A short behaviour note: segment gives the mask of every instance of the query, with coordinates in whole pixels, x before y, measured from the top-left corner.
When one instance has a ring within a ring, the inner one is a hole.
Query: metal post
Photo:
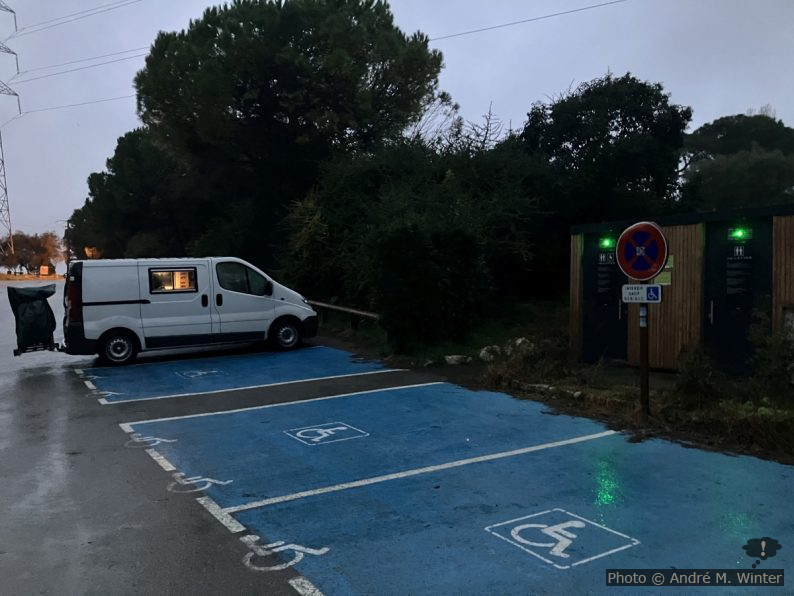
[[[644,303],[640,305],[640,399],[640,410],[642,415],[646,416],[650,415],[649,397],[649,346],[648,323],[648,305]]]

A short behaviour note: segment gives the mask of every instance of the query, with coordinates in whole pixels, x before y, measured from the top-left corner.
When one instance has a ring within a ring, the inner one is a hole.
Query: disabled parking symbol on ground
[[[559,508],[556,508],[485,527],[486,531],[551,565],[558,569],[568,569],[615,553],[637,545],[639,541],[626,535]]]
[[[317,445],[366,437],[369,433],[342,422],[327,423],[293,429],[284,431],[285,434],[307,445],[313,446]]]
[[[256,544],[261,539],[256,535],[246,535],[239,539],[250,548],[251,552],[247,553],[243,559],[244,565],[250,569],[256,571],[278,571],[286,569],[298,563],[303,559],[305,554],[316,556],[321,556],[325,554],[330,550],[327,546],[317,549],[295,544],[287,544],[283,541],[278,541],[262,546]],[[274,565],[265,566],[255,564],[253,560],[257,557],[265,558],[277,555],[282,552],[288,552],[293,551],[291,560],[285,561],[276,561]]]
[[[196,370],[176,371],[175,373],[176,375],[186,379],[199,379],[209,377],[224,376],[228,376],[226,372],[216,369],[209,370]]]

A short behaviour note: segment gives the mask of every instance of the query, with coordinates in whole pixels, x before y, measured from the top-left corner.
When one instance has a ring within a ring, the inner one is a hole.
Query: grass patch
[[[704,448],[759,456],[794,464],[794,403],[790,398],[790,390],[780,392],[781,375],[757,375],[744,379],[732,378],[720,372],[710,358],[699,349],[682,354],[678,372],[667,388],[650,391],[651,415],[648,419],[639,414],[639,387],[626,383],[626,370],[614,369],[602,363],[588,366],[573,364],[549,351],[529,356],[520,352],[498,360],[489,366],[484,379],[489,388],[507,391],[516,396],[545,402],[566,413],[601,420],[612,428],[631,431],[638,441],[653,435]],[[758,350],[757,357],[787,371],[786,359],[777,356],[780,338],[767,339],[770,345]]]

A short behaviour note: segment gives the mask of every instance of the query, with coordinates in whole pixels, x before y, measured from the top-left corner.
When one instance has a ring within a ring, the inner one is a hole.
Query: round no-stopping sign
[[[616,255],[618,264],[623,273],[634,280],[645,281],[650,280],[660,273],[666,264],[668,256],[667,241],[660,227],[653,222],[639,222],[629,227],[621,234],[616,247]]]

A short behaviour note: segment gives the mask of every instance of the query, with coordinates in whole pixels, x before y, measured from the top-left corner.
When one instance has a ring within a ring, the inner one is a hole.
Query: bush
[[[794,343],[785,330],[773,330],[768,314],[761,312],[755,312],[753,325],[750,330],[749,337],[754,349],[751,361],[754,371],[750,384],[752,393],[759,397],[766,396],[779,403],[790,403],[794,397],[794,392],[791,385],[792,375],[792,368],[794,364]]]
[[[697,409],[709,404],[714,404],[720,399],[725,383],[725,378],[711,358],[700,348],[685,350],[680,353],[678,365],[678,373],[675,384],[676,393],[679,397],[682,404],[686,409]]]
[[[409,352],[419,347],[419,343],[444,339],[461,340],[472,327],[488,300],[488,276],[479,244],[473,235],[458,229],[428,231],[415,223],[397,227],[385,233],[375,245],[375,301],[390,342],[398,351]]]

